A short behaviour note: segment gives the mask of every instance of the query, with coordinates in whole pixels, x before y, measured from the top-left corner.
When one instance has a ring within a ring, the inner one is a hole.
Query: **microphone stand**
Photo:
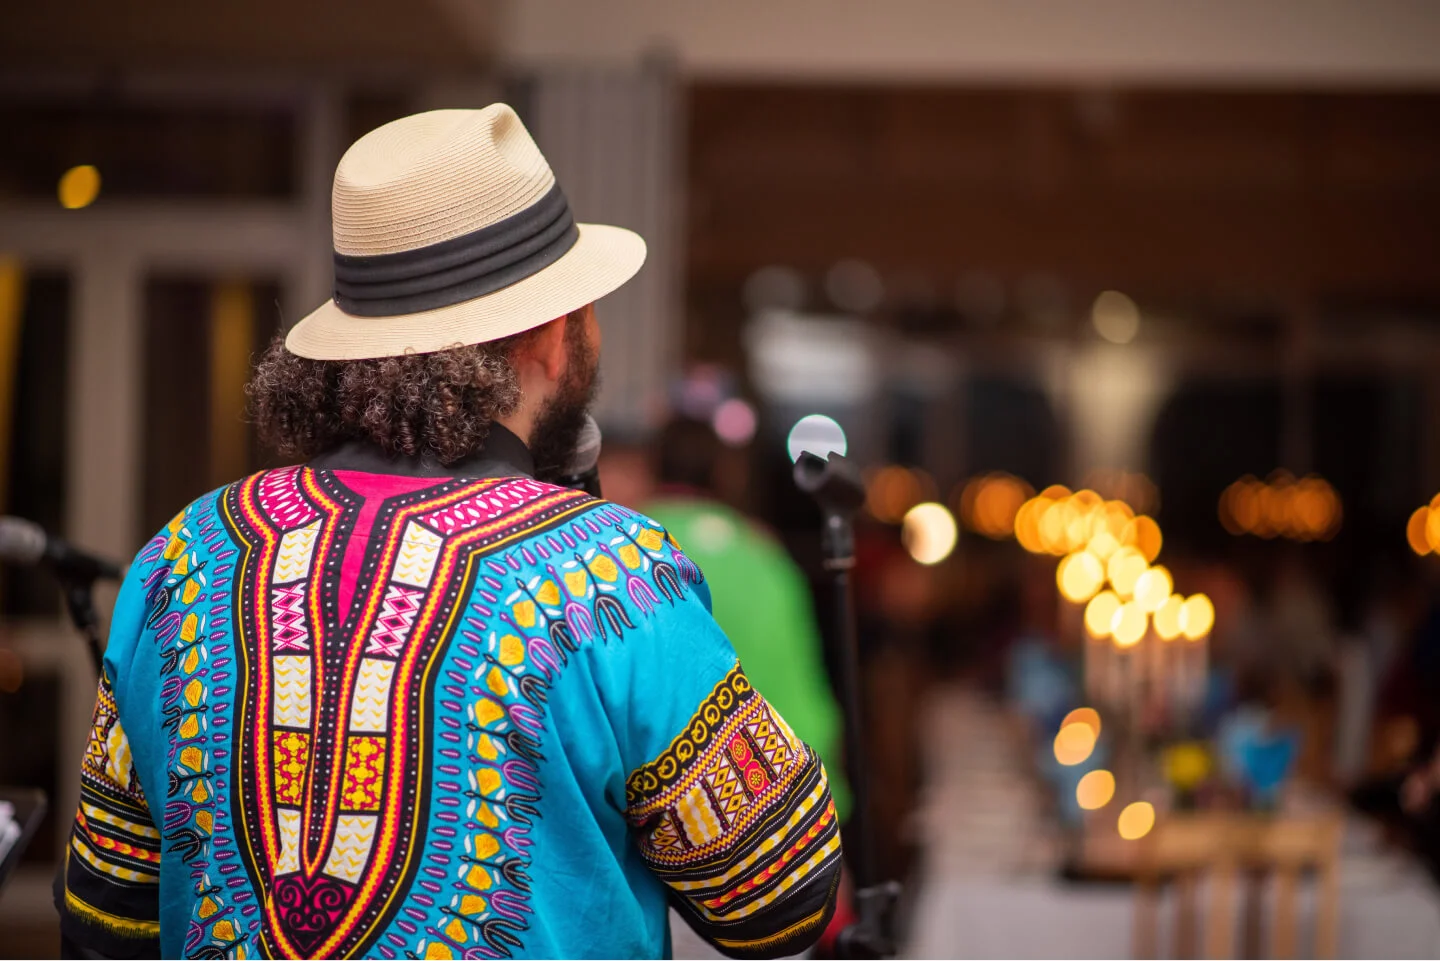
[[[103,674],[103,659],[104,645],[93,593],[96,577],[57,571],[56,575],[61,587],[68,613],[73,624],[85,639],[97,676]]]
[[[844,742],[853,800],[851,835],[859,844],[849,859],[855,880],[856,921],[841,931],[836,943],[837,955],[843,958],[887,958],[896,954],[895,910],[901,889],[896,880],[879,880],[875,857],[875,841],[869,809],[867,752],[861,730],[861,700],[859,690],[858,638],[851,575],[854,564],[854,516],[864,501],[863,485],[854,464],[842,455],[832,454],[825,460],[805,451],[795,463],[794,478],[798,488],[813,498],[822,513],[822,561],[831,583],[839,684],[844,706]]]

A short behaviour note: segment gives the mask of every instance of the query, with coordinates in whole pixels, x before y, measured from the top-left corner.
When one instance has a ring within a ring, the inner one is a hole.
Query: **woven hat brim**
[[[431,352],[500,339],[552,321],[597,300],[623,285],[639,271],[646,258],[646,241],[628,229],[608,225],[578,224],[579,238],[566,254],[534,275],[492,293],[457,304],[405,315],[368,317],[347,314],[332,299],[296,323],[287,336],[286,349],[299,356],[317,360],[353,360]]]

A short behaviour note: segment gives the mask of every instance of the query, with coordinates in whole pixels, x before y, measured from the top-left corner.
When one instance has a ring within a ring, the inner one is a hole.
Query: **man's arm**
[[[122,958],[158,957],[160,952],[158,902],[161,839],[134,768],[129,743],[120,721],[109,674],[101,678],[90,735],[81,766],[81,797],[54,892],[63,936],[68,956]]]
[[[698,934],[731,957],[774,957],[797,953],[811,946],[824,930],[835,907],[842,861],[838,820],[822,763],[750,685],[737,663],[698,707],[689,724],[662,754],[633,773],[627,783],[627,816],[639,834],[642,853],[648,865],[670,888],[674,905]]]

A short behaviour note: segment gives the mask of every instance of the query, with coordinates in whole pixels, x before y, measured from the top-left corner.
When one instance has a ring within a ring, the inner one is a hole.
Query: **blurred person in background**
[[[702,573],[654,520],[543,479],[564,473],[595,390],[600,345],[593,304],[641,268],[645,242],[624,229],[575,222],[543,156],[507,105],[405,117],[365,135],[342,158],[334,179],[335,297],[270,345],[249,386],[260,435],[304,465],[260,472],[186,506],[134,559],[117,603],[82,774],[81,801],[56,894],[67,955],[124,957],[660,957],[668,952],[667,901],[708,941],[734,957],[787,955],[811,945],[834,912],[840,869],[838,820],[821,762],[754,687],[714,617]],[[795,613],[766,625],[771,638],[814,637]],[[794,681],[756,655],[762,674],[791,702]],[[817,725],[807,700],[796,726]]]

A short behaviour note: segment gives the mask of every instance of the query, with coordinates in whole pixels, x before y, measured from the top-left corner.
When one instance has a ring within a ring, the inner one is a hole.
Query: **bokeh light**
[[[1208,634],[1213,627],[1215,614],[1213,604],[1206,594],[1200,593],[1185,599],[1180,611],[1178,621],[1181,631],[1188,640],[1199,640]]]
[[[1120,538],[1123,545],[1135,547],[1148,563],[1154,563],[1163,546],[1163,537],[1158,523],[1148,516],[1141,515],[1136,517],[1124,527]]]
[[[60,204],[67,209],[81,209],[93,203],[98,196],[101,185],[101,178],[98,169],[92,165],[79,165],[69,169],[60,178],[57,190]]]
[[[1126,806],[1121,812],[1117,821],[1117,828],[1121,837],[1126,840],[1136,840],[1145,836],[1152,830],[1156,817],[1153,805],[1145,801],[1136,801]]]
[[[1076,803],[1084,810],[1098,810],[1104,808],[1113,798],[1116,785],[1114,776],[1110,771],[1103,769],[1096,769],[1085,774],[1078,782],[1076,788]]]
[[[1310,475],[1298,480],[1286,470],[1275,471],[1265,482],[1248,474],[1229,485],[1220,497],[1218,513],[1221,524],[1232,535],[1248,534],[1265,538],[1283,537],[1294,541],[1307,542],[1330,539],[1339,531],[1343,518],[1343,506],[1338,494],[1330,483],[1317,475]]]
[[[1110,636],[1113,619],[1121,604],[1119,597],[1112,590],[1104,590],[1094,596],[1086,606],[1084,619],[1087,631],[1095,638],[1105,638]]]
[[[1081,707],[1073,710],[1067,714],[1061,724],[1061,729],[1074,723],[1081,723],[1091,727],[1097,739],[1101,731],[1101,720],[1097,711],[1089,707]]]
[[[1406,535],[1410,548],[1418,555],[1423,556],[1433,551],[1434,547],[1428,536],[1428,525],[1431,512],[1429,506],[1422,506],[1411,515],[1407,524]]]
[[[1146,570],[1136,579],[1134,587],[1134,597],[1137,604],[1147,613],[1155,613],[1163,606],[1171,595],[1173,587],[1173,581],[1166,567],[1157,565]]]
[[[1057,583],[1061,593],[1071,603],[1082,603],[1094,596],[1105,583],[1105,569],[1099,559],[1087,551],[1080,551],[1066,556],[1057,567]]]
[[[1133,341],[1140,328],[1140,313],[1132,298],[1118,291],[1106,290],[1098,295],[1092,306],[1091,317],[1094,328],[1104,339],[1112,343],[1123,345]]]
[[[1132,596],[1139,578],[1148,568],[1148,564],[1140,552],[1135,547],[1122,547],[1114,552],[1109,559],[1106,566],[1108,578],[1115,591],[1123,598],[1127,599]]]
[[[1096,742],[1096,733],[1089,725],[1082,722],[1068,724],[1062,727],[1055,737],[1053,746],[1056,760],[1061,764],[1067,766],[1078,765],[1088,759],[1093,752]]]
[[[820,414],[812,414],[803,417],[795,423],[788,435],[787,446],[791,461],[797,461],[803,452],[809,452],[823,459],[831,453],[845,454],[849,448],[844,429],[833,418]]]
[[[1148,628],[1148,616],[1134,601],[1120,604],[1112,616],[1110,631],[1116,645],[1122,648],[1132,647],[1142,640]]]
[[[1162,640],[1171,641],[1181,636],[1180,616],[1184,600],[1180,595],[1171,594],[1160,608],[1153,613],[1153,622],[1156,633]]]
[[[1022,507],[1033,494],[1033,489],[1022,480],[1007,473],[995,472],[971,478],[960,492],[957,505],[961,522],[969,529],[992,539],[1004,539],[1016,531],[1018,515]]]
[[[731,447],[743,447],[753,439],[757,426],[757,416],[753,407],[742,398],[731,398],[721,403],[716,407],[712,419],[712,427],[722,442]]]
[[[905,514],[902,525],[902,542],[913,559],[922,564],[933,565],[945,560],[954,550],[958,537],[958,530],[954,517],[944,505],[932,502],[915,505]]]
[[[899,524],[909,510],[918,504],[936,498],[936,488],[933,479],[924,471],[899,465],[888,465],[869,474],[866,485],[866,508],[872,516],[884,523]]]

